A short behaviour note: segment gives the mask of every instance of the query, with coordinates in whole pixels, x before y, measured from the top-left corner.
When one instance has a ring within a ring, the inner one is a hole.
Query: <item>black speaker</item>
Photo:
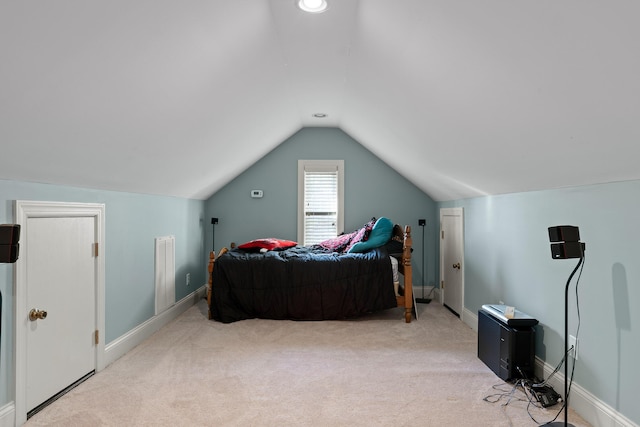
[[[2,224],[0,227],[0,263],[13,263],[17,261],[19,254],[20,224]]]
[[[580,242],[561,242],[559,243],[551,243],[551,251],[553,259],[562,259],[581,258],[585,250],[585,244]]]
[[[576,242],[580,241],[579,228],[575,226],[564,225],[562,226],[554,226],[548,228],[549,238],[550,242]]]

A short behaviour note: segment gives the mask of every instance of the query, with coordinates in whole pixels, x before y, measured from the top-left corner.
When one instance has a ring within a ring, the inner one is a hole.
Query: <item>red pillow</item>
[[[245,250],[262,250],[260,249],[271,250],[286,249],[297,245],[297,242],[293,241],[279,239],[273,238],[265,238],[263,239],[258,239],[247,242],[238,246],[238,248]]]

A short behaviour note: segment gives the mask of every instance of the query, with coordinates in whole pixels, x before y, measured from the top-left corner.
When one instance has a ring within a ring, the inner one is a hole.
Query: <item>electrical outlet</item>
[[[187,273],[186,276],[186,286],[189,286],[191,281],[190,274],[191,273]]]
[[[569,337],[569,356],[573,358],[574,360],[578,360],[578,349],[579,349],[578,345],[578,341],[575,336],[571,335]]]

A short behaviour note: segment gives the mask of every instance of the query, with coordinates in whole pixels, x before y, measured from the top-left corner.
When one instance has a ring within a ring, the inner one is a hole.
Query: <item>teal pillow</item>
[[[355,244],[347,251],[350,253],[359,252],[357,253],[365,252],[371,249],[379,247],[387,243],[392,236],[393,224],[387,217],[380,217],[374,225],[367,241],[362,241]]]

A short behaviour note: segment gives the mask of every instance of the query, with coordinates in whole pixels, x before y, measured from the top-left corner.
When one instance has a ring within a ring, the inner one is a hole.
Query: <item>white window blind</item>
[[[315,244],[337,236],[338,194],[338,174],[337,169],[330,171],[304,171],[304,211],[305,215],[304,224],[304,241],[305,245]]]
[[[299,198],[299,239],[306,245],[312,245],[337,236],[342,230],[342,189],[343,161],[299,161]]]

